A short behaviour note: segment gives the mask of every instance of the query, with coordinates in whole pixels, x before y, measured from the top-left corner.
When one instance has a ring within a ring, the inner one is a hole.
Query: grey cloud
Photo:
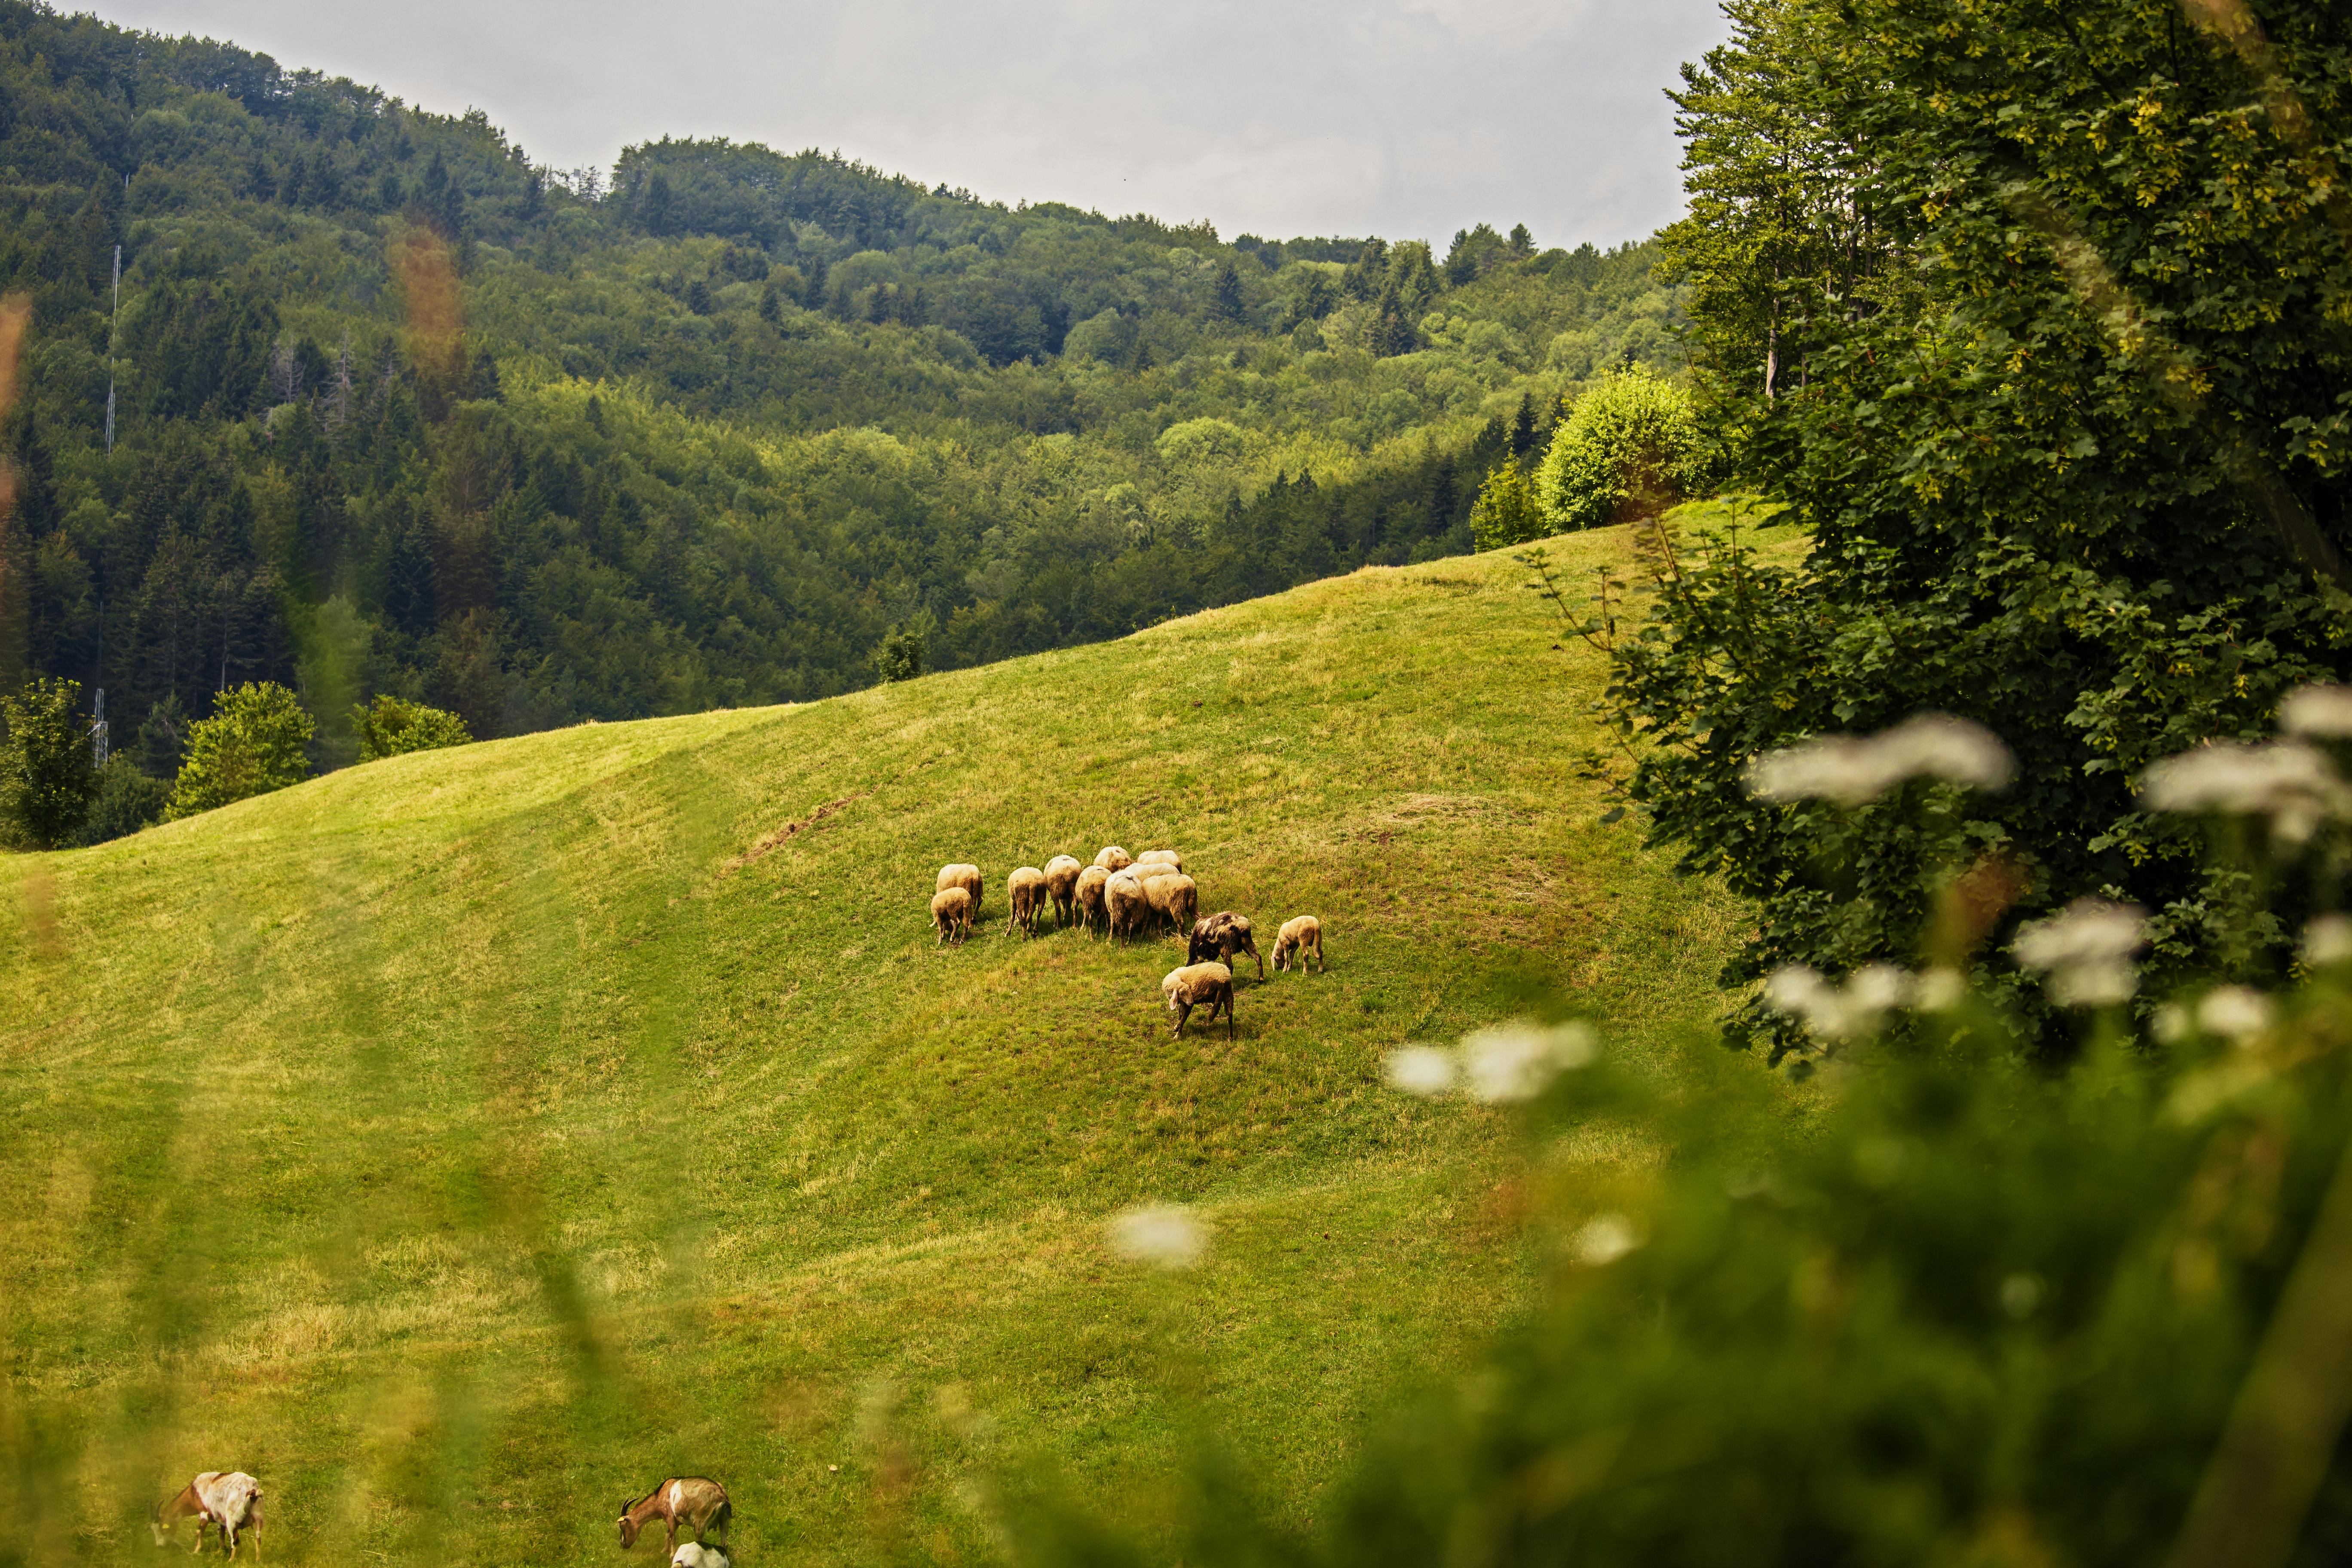
[[[1615,242],[1645,235],[1680,211],[1676,146],[1663,89],[1724,31],[1713,0],[1610,5],[1598,0],[1306,0],[1289,5],[889,0],[854,5],[705,0],[642,3],[318,5],[311,0],[107,0],[101,14],[121,24],[227,38],[297,65],[351,76],[439,111],[481,107],[543,164],[608,166],[623,145],[665,134],[725,135],[791,150],[814,145],[1001,200],[1057,200],[1104,210],[1213,220],[1225,234],[1369,233],[1440,239],[1475,222],[1527,222],[1545,243]]]

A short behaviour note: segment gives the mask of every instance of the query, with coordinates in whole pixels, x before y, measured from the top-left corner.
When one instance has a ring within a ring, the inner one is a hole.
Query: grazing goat
[[[731,1520],[731,1505],[724,1487],[704,1477],[667,1479],[645,1498],[625,1502],[618,1522],[620,1543],[624,1550],[633,1547],[644,1525],[658,1518],[666,1522],[667,1536],[665,1550],[676,1561],[678,1531],[681,1523],[692,1532],[698,1545],[706,1531],[717,1533],[723,1547]]]
[[[1046,879],[1044,872],[1034,867],[1022,867],[1014,870],[1008,879],[1008,896],[1013,921],[1025,933],[1034,937],[1038,918],[1046,901]]]
[[[1135,863],[1134,858],[1122,847],[1115,846],[1108,846],[1099,850],[1093,863],[1109,872],[1115,873],[1127,868]]]
[[[1108,929],[1108,916],[1105,890],[1111,875],[1101,867],[1090,865],[1082,868],[1076,881],[1076,894],[1079,921],[1081,927]]]
[[[935,890],[945,890],[950,888],[961,888],[971,896],[972,914],[977,917],[982,907],[983,879],[978,866],[960,863],[942,867],[935,884]]]
[[[1061,855],[1050,858],[1044,869],[1048,892],[1058,923],[1065,927],[1071,923],[1075,910],[1077,883],[1083,870],[1081,863],[1074,857]]]
[[[1184,966],[1171,972],[1160,984],[1167,1010],[1175,1017],[1174,1036],[1180,1039],[1190,1013],[1196,1005],[1207,1005],[1212,1024],[1221,1010],[1227,1020],[1229,1039],[1234,1038],[1234,986],[1231,970],[1223,963],[1207,963]]]
[[[234,1559],[241,1531],[252,1531],[256,1561],[260,1561],[260,1533],[263,1526],[261,1489],[257,1479],[245,1472],[207,1472],[198,1474],[189,1486],[154,1510],[151,1527],[157,1546],[169,1545],[180,1521],[192,1517],[197,1520],[194,1552],[202,1552],[206,1525],[217,1526],[230,1559]]]
[[[940,934],[939,945],[947,945],[952,936],[959,943],[971,931],[973,900],[962,887],[951,887],[936,893],[930,906],[931,916]]]
[[[1247,952],[1258,964],[1258,979],[1265,979],[1265,960],[1255,946],[1251,923],[1246,917],[1231,911],[1222,911],[1195,921],[1188,948],[1188,963],[1213,959],[1231,965],[1234,954]]]
[[[1284,969],[1287,961],[1296,963],[1299,972],[1304,973],[1306,953],[1311,950],[1319,970],[1328,970],[1324,957],[1319,920],[1312,915],[1303,915],[1286,921],[1280,928],[1273,952],[1274,968],[1277,971]]]

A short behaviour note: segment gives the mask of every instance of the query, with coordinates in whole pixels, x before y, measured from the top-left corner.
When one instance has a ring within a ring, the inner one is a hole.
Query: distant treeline
[[[1468,549],[1467,512],[1500,440],[1610,363],[1675,358],[1678,294],[1654,282],[1649,248],[1539,250],[1526,231],[1465,230],[1446,251],[1369,238],[1222,241],[1213,228],[1045,205],[1006,207],[819,153],[667,140],[628,150],[610,177],[538,167],[478,112],[452,119],[220,44],[152,37],[0,0],[0,289],[32,300],[26,395],[0,434],[21,475],[0,578],[0,686],[45,671],[105,689],[118,732],[165,701],[192,717],[240,680],[284,680],[320,716],[320,761],[348,758],[350,704],[385,692],[455,709],[480,733],[822,695],[867,683],[873,649],[895,628],[926,627],[933,665],[966,663],[1087,640],[1337,570]]]

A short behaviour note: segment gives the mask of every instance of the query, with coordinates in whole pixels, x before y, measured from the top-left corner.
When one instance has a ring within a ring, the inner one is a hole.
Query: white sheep
[[[1316,916],[1304,915],[1288,920],[1280,927],[1273,952],[1273,966],[1277,971],[1284,970],[1286,961],[1295,959],[1300,972],[1304,973],[1306,953],[1311,951],[1320,970],[1328,970],[1328,963],[1324,958],[1320,923]]]
[[[971,897],[972,916],[977,917],[982,908],[984,885],[982,872],[976,865],[959,863],[942,867],[935,884],[935,890],[944,890],[952,887],[961,887]]]
[[[1155,849],[1143,852],[1135,858],[1135,865],[1157,864],[1167,865],[1181,872],[1186,868],[1180,854],[1172,849]]]
[[[1108,930],[1108,917],[1105,889],[1111,874],[1099,866],[1090,865],[1081,868],[1076,882],[1075,893],[1080,924],[1084,927]]]
[[[1044,871],[1033,867],[1021,867],[1013,871],[1008,879],[1008,896],[1013,921],[1026,934],[1034,936],[1037,919],[1046,901],[1046,879]]]
[[[1115,873],[1127,868],[1135,863],[1135,858],[1131,856],[1122,847],[1115,846],[1108,846],[1099,850],[1093,863],[1108,871]]]
[[[1143,884],[1129,872],[1122,871],[1111,876],[1104,886],[1109,933],[1115,939],[1131,939],[1136,934],[1148,929],[1151,912]]]
[[[730,1559],[718,1548],[707,1546],[698,1542],[688,1542],[678,1546],[672,1559],[672,1568],[729,1568]]]
[[[1058,855],[1048,860],[1044,869],[1047,889],[1058,922],[1065,927],[1071,922],[1075,910],[1076,884],[1083,869],[1082,863],[1069,855]]]
[[[1164,977],[1161,985],[1165,1006],[1175,1018],[1174,1036],[1180,1038],[1191,1011],[1197,1005],[1208,1005],[1211,1023],[1222,1010],[1227,1021],[1229,1040],[1234,1037],[1234,987],[1231,969],[1221,963],[1204,963],[1180,967]]]
[[[930,906],[931,916],[940,934],[940,945],[947,945],[951,936],[959,942],[970,933],[973,899],[965,889],[960,886],[943,889],[935,895]]]

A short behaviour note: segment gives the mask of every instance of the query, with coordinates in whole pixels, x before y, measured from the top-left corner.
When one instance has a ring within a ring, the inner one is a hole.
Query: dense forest
[[[822,696],[869,682],[885,637],[914,633],[932,666],[958,666],[1098,637],[1335,571],[1464,551],[1479,480],[1503,454],[1530,451],[1567,389],[1612,363],[1675,359],[1679,295],[1654,280],[1651,247],[1538,249],[1526,229],[1465,231],[1445,250],[1370,237],[1271,241],[1048,204],[1009,207],[817,153],[673,140],[631,148],[610,174],[541,169],[478,112],[450,118],[224,45],[145,35],[12,0],[0,7],[0,289],[31,300],[26,389],[5,431],[21,489],[0,582],[0,688],[43,672],[106,689],[114,732],[163,746],[222,689],[263,678],[293,685],[320,721],[319,763],[352,756],[351,706],[383,692],[442,704],[485,737],[574,721]]]

